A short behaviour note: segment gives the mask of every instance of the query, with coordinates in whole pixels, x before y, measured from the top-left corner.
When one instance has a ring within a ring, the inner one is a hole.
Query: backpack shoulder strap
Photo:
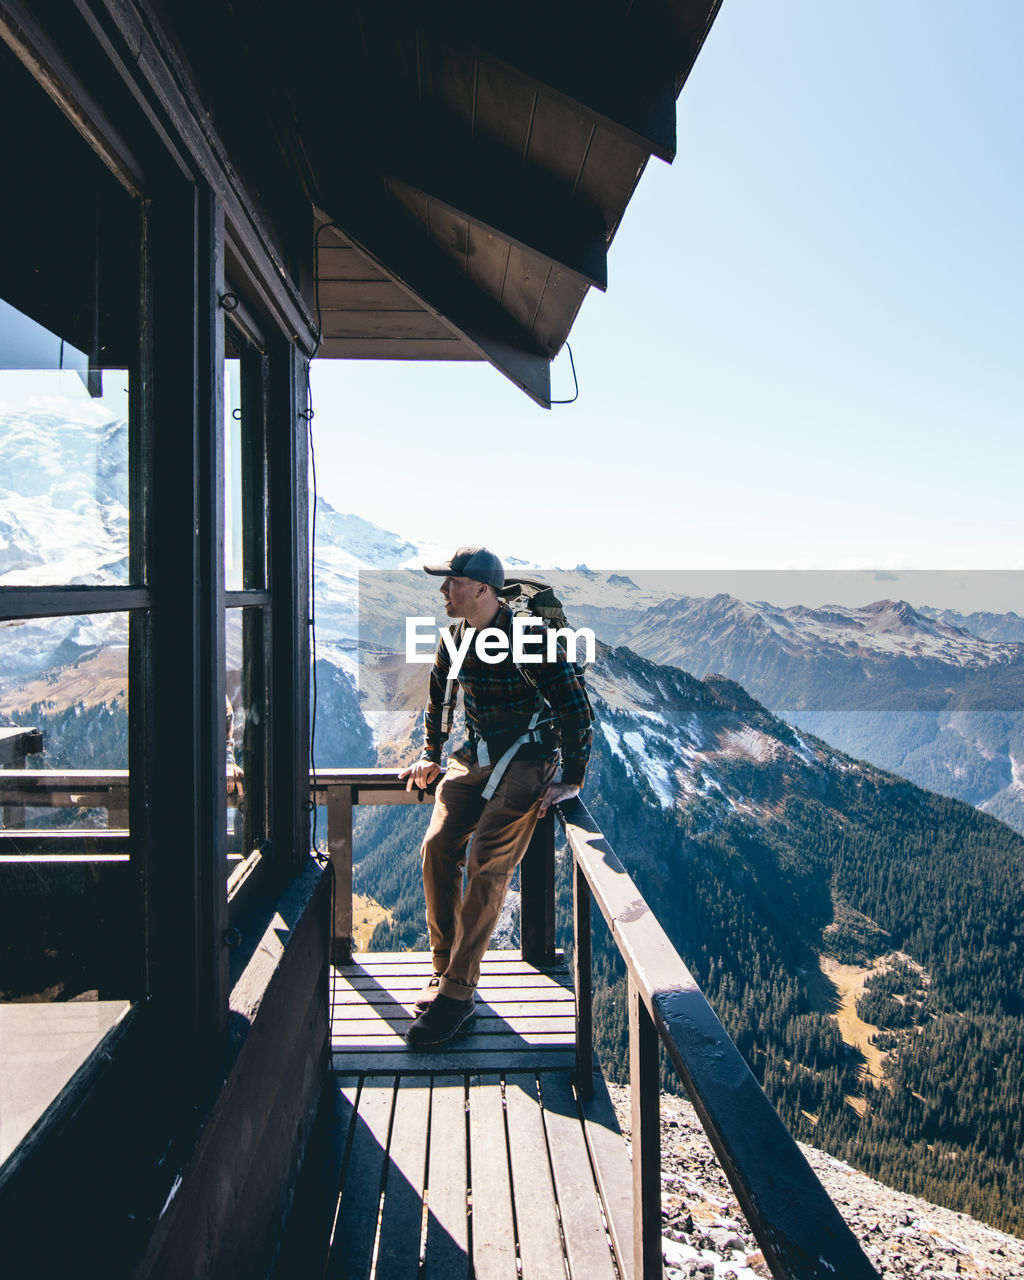
[[[459,683],[457,679],[448,679],[446,685],[441,710],[441,719],[442,731],[446,738],[451,735],[458,696]],[[461,619],[453,634],[453,639],[457,647],[462,641],[466,626],[465,619]]]

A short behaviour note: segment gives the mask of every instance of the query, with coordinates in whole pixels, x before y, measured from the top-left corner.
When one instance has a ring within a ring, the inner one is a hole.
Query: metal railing
[[[633,1277],[644,1280],[662,1277],[659,1043],[666,1049],[727,1176],[773,1275],[781,1280],[867,1280],[877,1274],[628,873],[579,798],[556,809],[573,859],[573,974],[576,997],[577,1088],[584,1097],[593,1087],[593,993],[591,963],[591,912],[596,901],[628,972],[629,1077],[632,1103],[632,1157],[634,1220]],[[336,881],[331,953],[338,964],[351,959],[353,934],[353,808],[359,804],[431,803],[432,794],[406,790],[395,769],[329,769],[310,776],[312,798],[327,809],[327,846]],[[538,825],[521,868],[521,945],[524,958],[541,968],[555,965],[554,819],[550,812]],[[127,774],[119,771],[59,773],[0,769],[0,806],[72,803],[111,808],[112,819],[126,795]]]

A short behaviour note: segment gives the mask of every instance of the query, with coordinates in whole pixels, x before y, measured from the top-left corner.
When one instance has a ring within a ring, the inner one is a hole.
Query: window
[[[100,1041],[145,993],[144,920],[138,843],[133,837],[137,788],[132,766],[133,672],[139,669],[149,606],[142,551],[140,312],[142,206],[116,181],[4,47],[0,54],[0,101],[7,121],[33,117],[34,129],[5,132],[5,172],[15,196],[5,202],[6,235],[0,260],[0,971],[0,1164],[6,1160]]]
[[[225,335],[224,388],[224,547],[227,781],[227,847],[229,893],[258,866],[270,831],[269,790],[271,628],[268,571],[267,359],[258,345],[229,315]]]

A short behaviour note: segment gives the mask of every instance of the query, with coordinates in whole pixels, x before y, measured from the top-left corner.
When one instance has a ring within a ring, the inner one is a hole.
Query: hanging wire
[[[311,653],[310,769],[312,780],[310,803],[312,814],[312,846],[315,855],[319,856],[317,848],[318,820],[316,800],[317,790],[317,777],[315,753],[315,741],[318,694],[316,666],[316,631],[315,568],[318,488],[313,423],[315,415],[311,385],[311,364],[322,344],[323,326],[320,292],[319,257],[321,235],[326,228],[336,228],[336,224],[329,222],[318,227],[314,241],[314,291],[317,328],[314,347],[305,363],[306,405],[307,438],[312,486],[312,509],[310,521],[309,620]],[[325,867],[330,879],[330,900],[331,922],[336,918],[337,881],[334,866],[330,859],[328,846],[325,857]],[[329,1040],[333,1046],[335,1011],[335,984],[332,976],[329,991]]]
[[[318,784],[315,751],[316,723],[318,701],[316,632],[315,571],[317,508],[318,493],[313,421],[315,415],[311,385],[311,364],[322,344],[323,326],[320,296],[319,263],[320,237],[325,229],[335,228],[335,223],[327,222],[318,227],[314,241],[314,289],[316,317],[316,331],[313,349],[305,362],[306,408],[302,414],[307,424],[307,440],[312,486],[312,508],[310,517],[309,610],[311,699],[309,747],[309,763],[312,782],[308,810],[311,814],[311,837],[313,852],[317,855],[318,819],[316,797]],[[334,891],[332,875],[332,901]]]
[[[306,409],[304,415],[307,425],[307,442],[309,453],[312,484],[312,509],[310,519],[309,594],[309,623],[311,658],[310,668],[311,688],[309,763],[312,780],[309,804],[312,822],[311,838],[313,851],[317,853],[318,822],[317,799],[317,775],[315,745],[318,696],[316,661],[316,630],[315,577],[317,481],[315,449],[312,426],[314,414],[312,403],[310,372],[311,357],[306,362]]]
[[[568,399],[550,400],[552,406],[556,405],[571,404],[577,400],[579,395],[579,387],[571,346],[567,341],[566,346],[568,353],[574,381],[574,396]]]

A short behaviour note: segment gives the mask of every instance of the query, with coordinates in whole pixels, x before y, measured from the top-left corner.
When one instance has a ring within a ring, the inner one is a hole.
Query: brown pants
[[[513,761],[507,768],[490,800],[485,801],[481,794],[492,768],[450,759],[445,776],[437,788],[433,813],[422,847],[422,863],[427,922],[435,972],[442,974],[439,993],[459,999],[471,999],[479,978],[481,960],[497,923],[511,876],[524,855],[537,821],[540,793],[556,772],[555,761]],[[463,893],[463,870],[467,863],[467,847],[472,836],[466,883]]]

